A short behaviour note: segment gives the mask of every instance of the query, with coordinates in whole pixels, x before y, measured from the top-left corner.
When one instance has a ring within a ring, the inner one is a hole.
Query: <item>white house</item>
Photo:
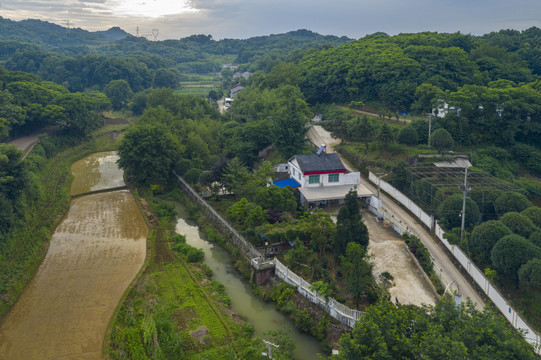
[[[330,153],[328,154],[320,150],[317,154],[305,155],[296,155],[288,160],[287,168],[290,178],[295,180],[299,184],[300,200],[302,205],[313,206],[342,204],[346,194],[355,187],[359,198],[369,198],[372,194],[367,188],[360,184],[360,172],[349,172],[345,167],[336,153]]]

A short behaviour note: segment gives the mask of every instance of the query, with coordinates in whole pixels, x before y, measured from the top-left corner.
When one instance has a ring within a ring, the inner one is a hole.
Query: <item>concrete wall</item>
[[[317,291],[313,291],[308,288],[312,285],[303,279],[288,268],[275,258],[275,275],[277,276],[285,282],[296,287],[298,293],[299,293],[313,303],[318,305],[326,311],[331,316],[350,328],[353,328],[357,320],[362,316],[363,312],[351,309],[348,307],[336,301],[332,298],[325,299],[325,297],[318,295]]]

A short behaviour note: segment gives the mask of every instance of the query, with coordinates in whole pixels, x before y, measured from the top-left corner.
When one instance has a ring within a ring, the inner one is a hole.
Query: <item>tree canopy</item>
[[[395,306],[387,301],[383,301],[368,308],[363,316],[358,321],[352,333],[343,335],[340,341],[340,353],[335,357],[340,360],[375,359],[381,360],[408,359],[465,359],[488,360],[496,358],[517,359],[535,359],[536,356],[531,345],[525,342],[521,335],[511,328],[505,319],[487,306],[482,312],[475,309],[471,301],[457,307],[452,300],[443,298],[435,307]]]

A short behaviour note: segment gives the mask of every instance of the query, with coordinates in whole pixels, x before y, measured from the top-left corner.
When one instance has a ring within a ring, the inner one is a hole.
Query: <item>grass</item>
[[[105,350],[110,359],[146,359],[150,358],[163,359],[219,359],[246,358],[241,355],[246,349],[254,349],[261,345],[249,326],[230,317],[231,312],[228,308],[230,301],[225,292],[225,287],[211,280],[212,273],[205,264],[187,262],[188,257],[172,251],[168,243],[178,240],[168,228],[173,225],[169,221],[169,216],[157,211],[160,206],[160,200],[153,201],[147,193],[145,197],[153,212],[162,214],[161,225],[152,232],[150,249],[145,270],[127,292],[117,310],[110,326],[109,336],[106,341]],[[179,197],[178,192],[174,192],[164,197]]]

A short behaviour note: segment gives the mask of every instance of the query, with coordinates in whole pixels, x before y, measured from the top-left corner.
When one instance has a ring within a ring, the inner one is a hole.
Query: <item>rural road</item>
[[[382,204],[382,208],[399,220],[415,234],[417,235],[422,242],[427,248],[435,262],[436,267],[435,271],[446,280],[454,282],[451,286],[461,294],[463,300],[470,298],[472,302],[476,304],[477,309],[482,310],[484,306],[484,302],[481,297],[469,282],[455,266],[441,247],[436,242],[425,228],[416,221],[414,217],[384,194],[381,194]],[[315,144],[327,144],[327,152],[335,152],[331,145],[340,143],[341,139],[333,139],[328,131],[317,125],[313,125],[309,130],[307,135]],[[361,176],[361,184],[365,186],[375,194],[377,190],[376,186],[366,179]],[[349,170],[354,168],[341,158]],[[325,140],[331,140],[326,143]]]
[[[53,134],[56,130],[56,126],[51,125],[39,130],[38,130],[27,136],[23,136],[9,141],[5,144],[15,146],[16,148],[24,153],[23,159],[24,159],[33,146],[37,143],[39,139],[39,135],[45,134],[49,134],[49,135]]]

